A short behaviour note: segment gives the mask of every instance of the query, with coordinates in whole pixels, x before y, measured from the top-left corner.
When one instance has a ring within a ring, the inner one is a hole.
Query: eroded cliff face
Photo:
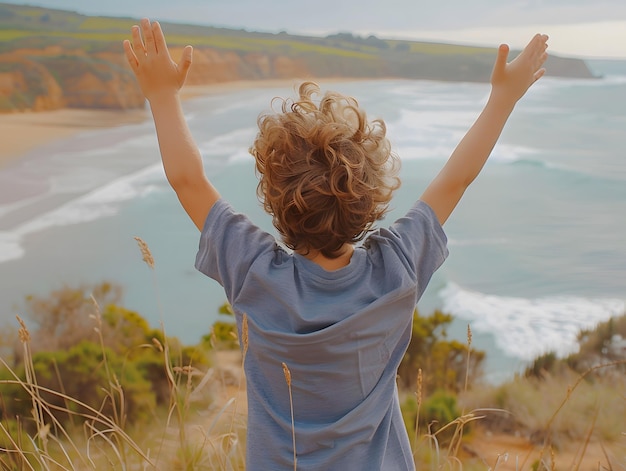
[[[88,52],[79,49],[67,50],[55,45],[39,49],[23,49],[0,55],[0,112],[55,110],[61,108],[129,109],[145,107],[145,100],[120,48],[118,53],[114,49],[98,52]],[[381,78],[386,77],[444,80],[487,81],[491,70],[492,56],[487,54],[479,59],[473,57],[454,57],[430,55],[412,57],[410,62],[401,54],[393,54],[368,61],[327,56],[299,56],[256,53],[241,53],[204,48],[194,48],[194,59],[187,84],[200,85],[241,80],[281,79],[315,77]],[[583,61],[551,57],[548,70],[551,75],[584,78],[591,78],[591,73]],[[172,56],[176,59],[180,57],[183,48],[171,48]]]
[[[18,57],[0,58],[0,111],[7,111],[25,109],[36,111],[50,110],[65,107],[66,103],[62,89],[47,68],[31,61]]]
[[[284,56],[272,56],[259,53],[242,55],[232,52],[223,52],[205,48],[195,48],[193,58],[193,65],[189,72],[188,83],[192,85],[196,85],[243,80],[256,80],[290,78],[310,76],[311,72],[305,61]],[[182,54],[182,49],[172,49],[172,56],[176,58]]]
[[[18,51],[0,56],[0,112],[53,110],[66,107],[77,108],[122,109],[140,107],[144,105],[144,100],[133,76],[121,60],[113,61],[99,57],[87,57],[82,54],[44,50],[38,51]]]
[[[0,112],[53,110],[63,108],[130,109],[143,107],[145,101],[123,54],[101,53],[88,55],[83,51],[64,51],[57,47],[38,50],[20,50],[0,56]],[[232,52],[222,52],[211,49],[195,48],[194,59],[187,83],[197,85],[243,80],[301,77],[311,74],[304,61],[287,57],[254,54],[242,55]],[[172,57],[179,57],[183,48],[172,48]]]

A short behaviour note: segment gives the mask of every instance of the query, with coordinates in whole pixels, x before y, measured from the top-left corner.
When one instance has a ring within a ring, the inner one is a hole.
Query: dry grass
[[[23,346],[27,377],[23,379],[16,375],[0,383],[18,385],[27,391],[32,400],[32,418],[18,418],[13,427],[7,419],[0,421],[0,469],[64,470],[121,469],[243,469],[243,448],[233,446],[244,429],[242,422],[233,417],[227,421],[226,412],[236,401],[229,401],[218,410],[211,409],[207,396],[206,386],[211,379],[215,380],[215,371],[203,373],[189,366],[172,368],[167,365],[165,373],[170,379],[171,401],[163,423],[157,417],[151,426],[134,430],[125,422],[124,403],[124,391],[113,374],[109,375],[109,384],[101,386],[107,390],[107,399],[113,412],[110,416],[101,412],[105,407],[95,408],[62,393],[38,386],[30,353],[30,334],[20,319],[21,326],[19,334]],[[52,394],[63,399],[65,407],[54,406],[42,398],[42,393]],[[72,416],[72,426],[64,425],[56,418],[59,411]],[[26,421],[35,423],[35,434],[27,435],[24,426]],[[167,358],[169,347],[156,341],[157,346]],[[11,371],[9,365],[1,358],[2,366]],[[194,387],[191,379],[199,377],[199,383]],[[206,409],[198,411],[197,403],[205,405]],[[200,422],[194,417],[195,413],[204,420]],[[76,413],[77,408],[87,412]]]
[[[248,348],[247,316],[244,316],[240,336],[242,354],[236,371],[227,380],[225,370],[214,367],[205,373],[190,366],[172,367],[170,346],[155,339],[150,347],[164,355],[171,400],[167,411],[147,426],[132,427],[125,423],[124,391],[114,374],[107,369],[108,384],[103,385],[109,407],[92,407],[64,394],[38,386],[30,345],[31,335],[20,318],[18,335],[22,345],[26,378],[13,377],[0,383],[18,385],[27,392],[32,401],[32,418],[0,419],[0,470],[76,470],[116,469],[233,470],[245,468],[245,444],[246,414],[238,411],[239,403],[245,401],[243,369]],[[468,390],[469,378],[465,380],[466,390],[462,396],[464,409],[459,417],[435,431],[429,426],[422,433],[417,420],[413,440],[414,459],[418,469],[445,470],[516,470],[590,469],[588,455],[592,452],[596,470],[626,469],[626,445],[621,457],[610,444],[626,442],[626,377],[611,377],[610,384],[587,381],[592,372],[610,366],[600,365],[582,375],[571,374],[566,378],[546,377],[542,381],[519,378],[499,387],[479,387]],[[293,464],[297,470],[296,439],[293,399],[291,393],[293,378],[287,364],[282,366],[289,393],[292,420]],[[529,446],[521,449],[511,442],[489,443],[500,430]],[[154,261],[146,243],[137,238],[143,259],[154,272]],[[416,382],[417,415],[422,404],[423,374],[419,369]],[[44,392],[62,398],[64,406],[54,406],[41,397]],[[59,409],[73,418],[69,426],[56,419]],[[95,330],[100,332],[101,321],[98,306],[94,303]],[[27,434],[24,425],[26,420],[35,424],[35,433]],[[0,363],[9,371],[13,371],[1,356]],[[483,423],[468,432],[468,425]],[[473,336],[468,327],[468,347]],[[101,346],[104,352],[104,339],[100,333]],[[114,412],[107,415],[102,412],[106,409]],[[221,390],[210,389],[217,384]]]
[[[489,435],[506,435],[518,438],[518,443],[524,443],[526,451],[516,456],[520,460],[518,469],[530,469],[535,466],[539,469],[580,469],[583,462],[588,466],[593,463],[595,469],[626,469],[626,394],[626,378],[620,374],[612,374],[608,372],[625,361],[597,365],[581,375],[569,370],[554,376],[546,375],[543,379],[517,377],[512,381],[499,386],[481,386],[463,395],[462,400],[469,407],[479,404],[506,410],[507,414],[490,414],[483,420],[483,429]],[[606,370],[607,375],[591,376],[601,370]]]

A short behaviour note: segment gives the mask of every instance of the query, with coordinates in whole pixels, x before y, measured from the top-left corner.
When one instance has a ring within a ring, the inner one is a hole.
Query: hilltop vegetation
[[[488,81],[494,55],[493,49],[433,43],[380,39],[374,36],[364,38],[348,33],[340,33],[324,37],[297,36],[284,33],[273,34],[204,26],[184,25],[163,22],[163,26],[175,57],[187,43],[195,46],[195,60],[189,78],[189,84],[206,84],[239,80],[250,80],[304,78],[396,78],[459,81]],[[0,3],[0,111],[57,109],[62,107],[126,109],[143,107],[144,101],[125,61],[120,43],[129,36],[130,27],[139,20],[131,18],[92,17],[72,12]],[[591,78],[592,74],[582,60],[551,57],[547,66],[550,74],[559,76]]]
[[[105,282],[95,286],[64,287],[47,296],[26,298],[25,310],[30,327],[21,322],[19,333],[5,325],[0,332],[0,451],[0,469],[55,469],[46,464],[57,463],[59,469],[100,469],[116,467],[136,469],[243,469],[246,421],[245,407],[236,404],[246,399],[238,334],[229,305],[222,306],[220,319],[197,345],[184,345],[152,326],[138,313],[121,306],[121,287]],[[580,352],[565,359],[540,357],[522,374],[500,385],[482,384],[480,370],[485,353],[471,348],[471,330],[466,345],[447,339],[446,329],[453,318],[440,312],[424,317],[415,312],[412,341],[400,367],[398,381],[404,421],[412,441],[417,468],[450,469],[486,470],[488,462],[505,471],[501,456],[506,453],[523,462],[515,470],[596,469],[617,469],[626,451],[624,440],[626,344],[626,315],[579,334]],[[494,436],[507,437],[501,442],[492,442]]]

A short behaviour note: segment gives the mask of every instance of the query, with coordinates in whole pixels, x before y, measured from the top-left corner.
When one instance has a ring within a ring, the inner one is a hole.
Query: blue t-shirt
[[[240,332],[244,312],[248,319],[249,340],[245,368],[248,399],[247,471],[293,469],[292,425],[289,392],[282,366],[283,361],[291,371],[297,462],[298,470],[413,470],[414,466],[408,436],[401,416],[396,381],[397,369],[409,343],[414,309],[432,275],[447,257],[446,237],[432,209],[421,200],[391,227],[372,232],[361,247],[356,247],[348,265],[334,271],[327,271],[301,255],[289,253],[279,246],[272,235],[261,230],[243,215],[235,213],[225,200],[219,200],[210,211],[202,231],[195,268],[221,283],[234,310]]]

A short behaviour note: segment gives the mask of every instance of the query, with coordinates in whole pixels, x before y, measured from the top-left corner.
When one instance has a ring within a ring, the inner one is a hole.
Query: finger
[[[497,55],[494,67],[494,73],[502,72],[505,68],[507,63],[509,51],[509,46],[506,44],[501,44],[498,49]]]
[[[547,40],[547,36],[539,33],[538,33],[533,36],[533,38],[529,41],[528,46],[533,47],[539,47],[543,42],[544,44]]]
[[[543,77],[546,71],[546,69],[545,68],[541,68],[536,72],[535,73],[533,77],[534,81],[536,81]]]
[[[178,66],[179,70],[179,78],[181,85],[185,81],[192,63],[193,47],[189,45],[184,48],[182,56],[180,62]]]
[[[157,21],[152,24],[152,33],[154,38],[156,51],[159,52],[167,51],[167,46],[164,34],[160,25]]]
[[[142,40],[139,26],[136,25],[132,27],[131,32],[132,44],[135,55],[139,59],[145,55],[145,46]]]
[[[155,44],[154,35],[152,31],[151,24],[149,20],[145,18],[141,20],[141,30],[143,35],[145,46],[146,54],[157,53]]]
[[[132,69],[135,70],[138,66],[138,60],[132,48],[131,44],[129,40],[124,40],[123,42],[123,46],[126,56],[128,62]]]
[[[527,47],[528,50],[535,56],[541,55],[547,48],[547,44],[548,36],[543,34],[538,33],[532,38]]]

